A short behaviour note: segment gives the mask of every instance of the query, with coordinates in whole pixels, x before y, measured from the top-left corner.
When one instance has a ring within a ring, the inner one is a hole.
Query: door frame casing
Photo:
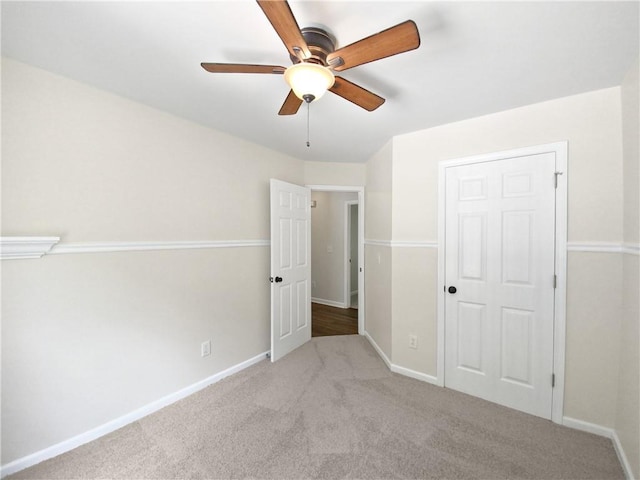
[[[351,225],[352,221],[351,219],[352,211],[351,207],[354,205],[358,207],[358,219],[359,217],[359,206],[357,200],[350,200],[345,202],[344,231],[344,268],[345,308],[351,308],[351,297],[352,293],[351,284],[351,275],[352,261],[350,263],[352,238],[351,233]],[[360,265],[358,259],[358,267]],[[358,272],[358,278],[359,276],[359,270]]]
[[[563,417],[565,374],[566,323],[567,225],[568,216],[567,207],[567,181],[568,141],[552,143],[442,161],[438,164],[438,291],[437,314],[437,384],[444,387],[445,383],[445,294],[444,289],[446,284],[445,273],[445,248],[446,242],[445,222],[446,218],[445,183],[446,169],[453,167],[547,153],[554,153],[556,161],[557,182],[555,212],[555,274],[557,278],[554,300],[553,372],[555,376],[555,384],[552,395],[551,421],[562,425]]]
[[[365,186],[347,186],[325,185],[304,185],[314,191],[352,193],[358,193],[358,199],[359,210],[358,221],[358,263],[359,267],[358,278],[359,285],[358,306],[358,335],[364,335],[365,329],[365,305],[364,300],[365,294],[364,255],[364,239],[365,225],[363,212],[365,211]]]

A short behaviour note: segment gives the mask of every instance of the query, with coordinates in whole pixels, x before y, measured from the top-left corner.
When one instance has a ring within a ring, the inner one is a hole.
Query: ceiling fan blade
[[[300,29],[287,1],[285,0],[256,0],[259,5],[288,50],[290,54],[302,60],[312,57],[306,42],[301,33]]]
[[[336,76],[334,85],[330,89],[331,92],[363,108],[368,111],[372,111],[376,109],[384,103],[385,99],[343,78]]]
[[[201,63],[201,66],[207,71],[213,73],[250,73],[273,74],[283,74],[286,68],[281,66],[265,65],[238,64],[218,63]]]
[[[291,90],[285,100],[278,114],[281,115],[292,115],[296,114],[300,107],[303,101],[296,96],[292,90]]]
[[[360,65],[418,48],[420,44],[420,38],[416,24],[411,19],[402,23],[341,48],[333,52],[327,56],[327,63],[336,71],[342,71]]]

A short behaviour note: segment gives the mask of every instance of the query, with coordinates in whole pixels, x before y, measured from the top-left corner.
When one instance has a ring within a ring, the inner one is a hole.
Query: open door
[[[271,358],[273,363],[311,339],[311,242],[310,219],[310,189],[271,178],[270,190],[271,228]]]

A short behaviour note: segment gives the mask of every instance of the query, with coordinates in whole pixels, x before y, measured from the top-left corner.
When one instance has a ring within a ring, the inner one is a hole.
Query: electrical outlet
[[[409,347],[413,349],[417,349],[417,345],[418,341],[417,336],[413,334],[410,334],[409,337]]]
[[[211,342],[212,341],[208,340],[201,344],[201,355],[202,357],[209,356],[211,353]]]

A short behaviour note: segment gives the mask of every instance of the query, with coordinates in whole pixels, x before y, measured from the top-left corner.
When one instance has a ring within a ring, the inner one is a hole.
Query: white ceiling
[[[200,67],[200,61],[290,65],[287,51],[257,4],[250,0],[175,2],[140,1],[136,2],[40,2],[2,1],[2,55],[49,70],[308,161],[364,162],[393,136],[546,100],[618,85],[638,55],[639,2],[511,2],[289,1],[299,26],[326,25],[343,46],[411,18],[418,24],[422,44],[419,49],[345,71],[342,76],[386,98],[386,104],[370,113],[330,93],[311,105],[311,148],[306,147],[306,106],[294,116],[285,117],[276,115],[289,90],[281,75],[209,74]]]

